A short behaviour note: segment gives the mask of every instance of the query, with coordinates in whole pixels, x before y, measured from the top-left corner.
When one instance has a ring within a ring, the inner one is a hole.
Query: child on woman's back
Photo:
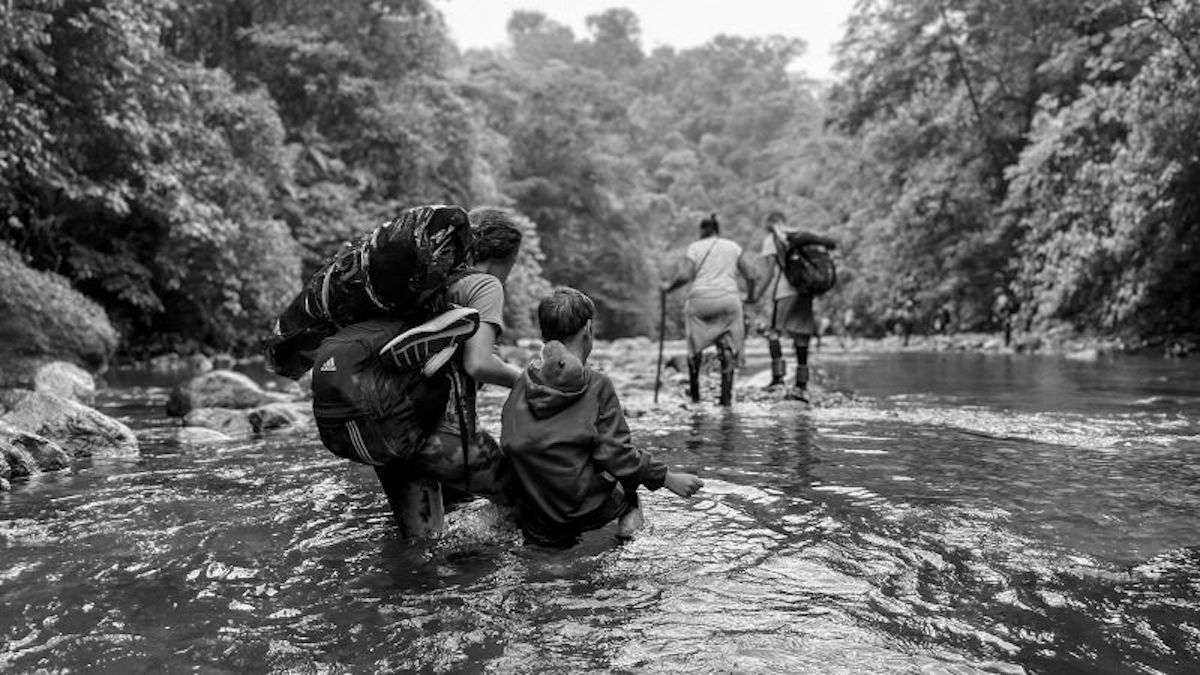
[[[572,288],[560,288],[539,303],[538,316],[545,345],[540,359],[532,362],[515,384],[503,408],[501,446],[512,462],[517,490],[518,521],[528,541],[546,545],[571,545],[583,531],[599,528],[614,519],[620,519],[618,535],[628,536],[643,523],[636,492],[639,484],[653,490],[663,486],[680,496],[691,497],[704,483],[695,475],[670,471],[666,465],[647,452],[633,447],[616,391],[608,377],[585,366],[593,344],[594,303],[586,295]]]

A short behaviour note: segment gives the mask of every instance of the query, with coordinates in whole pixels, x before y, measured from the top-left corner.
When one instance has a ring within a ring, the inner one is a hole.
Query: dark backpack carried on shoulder
[[[380,465],[406,459],[437,430],[454,390],[456,374],[450,365],[426,376],[419,365],[402,365],[381,352],[390,340],[413,325],[411,321],[400,319],[371,319],[351,325],[324,339],[314,353],[316,360],[312,382],[314,414],[322,443],[334,454],[363,464]]]
[[[466,212],[458,206],[433,205],[410,208],[397,217],[345,246],[323,265],[279,316],[270,335],[263,340],[267,368],[275,373],[295,379],[313,367],[315,353],[324,339],[334,335],[341,327],[370,318],[385,316],[410,319],[415,325],[445,308],[444,294],[452,273],[465,265],[473,243]]]
[[[782,242],[778,234],[774,233],[778,255],[778,261],[784,277],[801,293],[811,295],[820,295],[831,289],[837,282],[836,266],[827,247],[814,242],[805,233],[791,232],[785,234],[785,238]]]

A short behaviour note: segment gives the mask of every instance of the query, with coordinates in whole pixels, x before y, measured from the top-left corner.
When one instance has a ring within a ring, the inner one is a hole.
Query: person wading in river
[[[768,389],[785,385],[786,369],[780,338],[786,334],[792,338],[797,365],[795,384],[787,391],[787,398],[807,402],[808,364],[809,343],[816,329],[813,311],[813,295],[801,292],[783,275],[779,253],[783,242],[789,241],[789,235],[801,237],[805,244],[819,245],[829,249],[836,248],[836,242],[829,238],[787,226],[783,212],[773,210],[765,219],[768,233],[762,244],[761,252],[766,264],[767,273],[763,289],[772,288],[771,322],[765,333],[768,340],[772,377]]]
[[[663,487],[683,497],[691,497],[704,483],[695,475],[673,471],[646,451],[635,448],[616,393],[610,378],[585,366],[593,345],[594,302],[574,288],[559,288],[540,302],[537,313],[545,345],[540,357],[531,364],[514,386],[503,408],[501,443],[514,468],[519,524],[528,542],[551,546],[570,546],[582,532],[599,528],[619,518],[618,536],[627,537],[641,526],[643,518],[636,493],[639,484],[653,490]]]
[[[448,303],[478,311],[479,328],[462,345],[454,367],[458,370],[460,387],[451,397],[438,430],[410,461],[377,466],[375,470],[394,511],[405,508],[403,489],[415,469],[454,490],[486,496],[499,503],[511,503],[511,465],[503,455],[496,440],[477,425],[476,392],[479,385],[490,384],[510,388],[521,374],[519,369],[503,361],[494,353],[493,348],[502,330],[502,317],[505,296],[503,286],[514,266],[521,242],[521,233],[507,213],[499,209],[474,209],[469,215],[475,243],[471,268],[451,283],[446,293]]]
[[[685,307],[690,399],[696,403],[700,400],[699,378],[703,350],[711,345],[716,347],[721,367],[720,405],[731,405],[734,374],[744,344],[745,325],[738,281],[739,274],[747,282],[747,297],[754,297],[754,272],[742,254],[742,248],[731,240],[720,236],[716,214],[700,222],[700,239],[687,247],[684,263],[675,278],[663,284],[661,293],[665,294],[691,282]]]

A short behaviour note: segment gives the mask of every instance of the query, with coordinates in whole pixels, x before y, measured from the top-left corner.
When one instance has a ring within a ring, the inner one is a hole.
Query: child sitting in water
[[[572,288],[560,288],[539,303],[538,318],[545,345],[540,359],[534,360],[515,383],[502,411],[501,447],[512,463],[517,491],[518,522],[528,541],[551,546],[570,546],[582,532],[602,527],[614,519],[619,519],[618,536],[627,537],[644,522],[636,493],[639,484],[654,490],[664,486],[680,496],[691,497],[704,483],[695,475],[670,471],[665,464],[632,445],[629,430],[610,378],[585,366],[593,345],[594,303],[586,295]]]

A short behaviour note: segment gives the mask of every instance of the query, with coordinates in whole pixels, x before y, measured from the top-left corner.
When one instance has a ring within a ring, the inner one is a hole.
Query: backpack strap
[[[464,487],[469,491],[471,474],[469,464],[470,458],[469,445],[473,439],[473,435],[468,428],[466,411],[463,403],[464,399],[462,376],[457,367],[450,368],[452,387],[451,395],[454,397],[460,437],[460,444],[463,456]],[[450,285],[468,277],[488,273],[469,265],[463,265],[450,271],[447,276],[447,292]]]
[[[775,245],[775,258],[776,264],[782,271],[784,258],[786,254],[788,243],[785,239],[781,238],[776,226],[771,226],[771,232]]]
[[[468,432],[465,408],[463,404],[462,383],[460,375],[456,367],[450,368],[452,388],[451,395],[454,397],[458,422],[463,460],[464,490],[470,492],[469,444],[471,440]]]
[[[704,263],[712,252],[717,244],[719,239],[714,236],[714,241],[696,265],[693,271],[693,278],[697,276]]]
[[[376,228],[370,236],[369,245],[364,245],[361,250],[361,264],[363,287],[368,297],[371,301],[379,310],[386,311],[391,308],[379,299],[371,281],[370,268],[370,251],[374,250],[378,245],[378,238],[381,227]]]
[[[786,253],[787,243],[779,236],[779,232],[776,226],[772,225],[770,230],[775,246],[774,261],[777,272],[773,276],[771,295],[772,303],[772,326],[775,322],[774,315],[774,302],[781,282],[786,275],[784,263],[784,257]]]

